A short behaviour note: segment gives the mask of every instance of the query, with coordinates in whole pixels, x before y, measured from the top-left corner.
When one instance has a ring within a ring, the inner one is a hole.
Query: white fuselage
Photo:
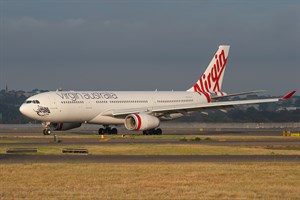
[[[57,91],[55,92],[48,92],[35,95],[27,99],[20,109],[27,116],[33,119],[45,122],[53,122],[57,123],[62,122],[76,122],[108,125],[119,124],[123,124],[125,116],[114,117],[109,114],[114,110],[131,109],[146,108],[151,112],[152,108],[160,106],[181,105],[197,103],[207,103],[205,96],[195,92],[177,92],[173,91],[169,92],[160,92],[156,91],[150,92],[130,92],[124,91],[124,92],[90,91]],[[177,118],[183,115],[178,114],[173,117]]]

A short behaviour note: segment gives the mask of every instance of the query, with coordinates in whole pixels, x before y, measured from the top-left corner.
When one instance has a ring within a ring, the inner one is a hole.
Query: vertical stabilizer
[[[199,79],[195,84],[195,85],[188,90],[187,91],[193,92],[197,92],[206,95],[214,94],[219,96],[223,96],[224,94],[221,90],[224,74],[227,62],[230,46],[226,45],[221,45],[215,54],[205,71]]]

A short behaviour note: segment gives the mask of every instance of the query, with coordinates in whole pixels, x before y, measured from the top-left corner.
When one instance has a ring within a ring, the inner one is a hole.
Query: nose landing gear
[[[43,130],[43,134],[46,135],[51,135],[51,131],[52,132],[49,128],[47,128]]]
[[[43,134],[46,135],[51,135],[52,131],[51,132],[50,125],[52,123],[48,122],[43,122],[42,125],[46,128],[43,130]]]

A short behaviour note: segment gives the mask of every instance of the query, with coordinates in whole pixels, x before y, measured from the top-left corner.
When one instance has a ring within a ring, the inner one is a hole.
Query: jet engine
[[[50,125],[50,129],[56,131],[63,131],[72,129],[77,128],[81,126],[81,123],[51,123]]]
[[[159,126],[160,125],[160,121],[158,118],[151,115],[145,114],[131,114],[127,116],[126,116],[124,124],[127,129],[133,131],[146,130],[153,129]]]

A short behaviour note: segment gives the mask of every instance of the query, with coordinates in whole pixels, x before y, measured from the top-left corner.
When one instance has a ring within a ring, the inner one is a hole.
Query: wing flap
[[[267,99],[249,100],[232,101],[220,102],[214,102],[202,104],[197,104],[178,106],[167,107],[163,108],[159,107],[153,108],[152,112],[159,112],[173,110],[195,110],[199,109],[216,108],[233,107],[231,106],[240,105],[251,104],[264,103],[277,102],[281,99],[275,98],[271,99]]]
[[[210,98],[216,100],[217,100],[225,98],[239,96],[253,94],[263,92],[266,90],[257,90],[255,91],[244,92],[229,94],[227,94],[223,96],[216,96]]]

